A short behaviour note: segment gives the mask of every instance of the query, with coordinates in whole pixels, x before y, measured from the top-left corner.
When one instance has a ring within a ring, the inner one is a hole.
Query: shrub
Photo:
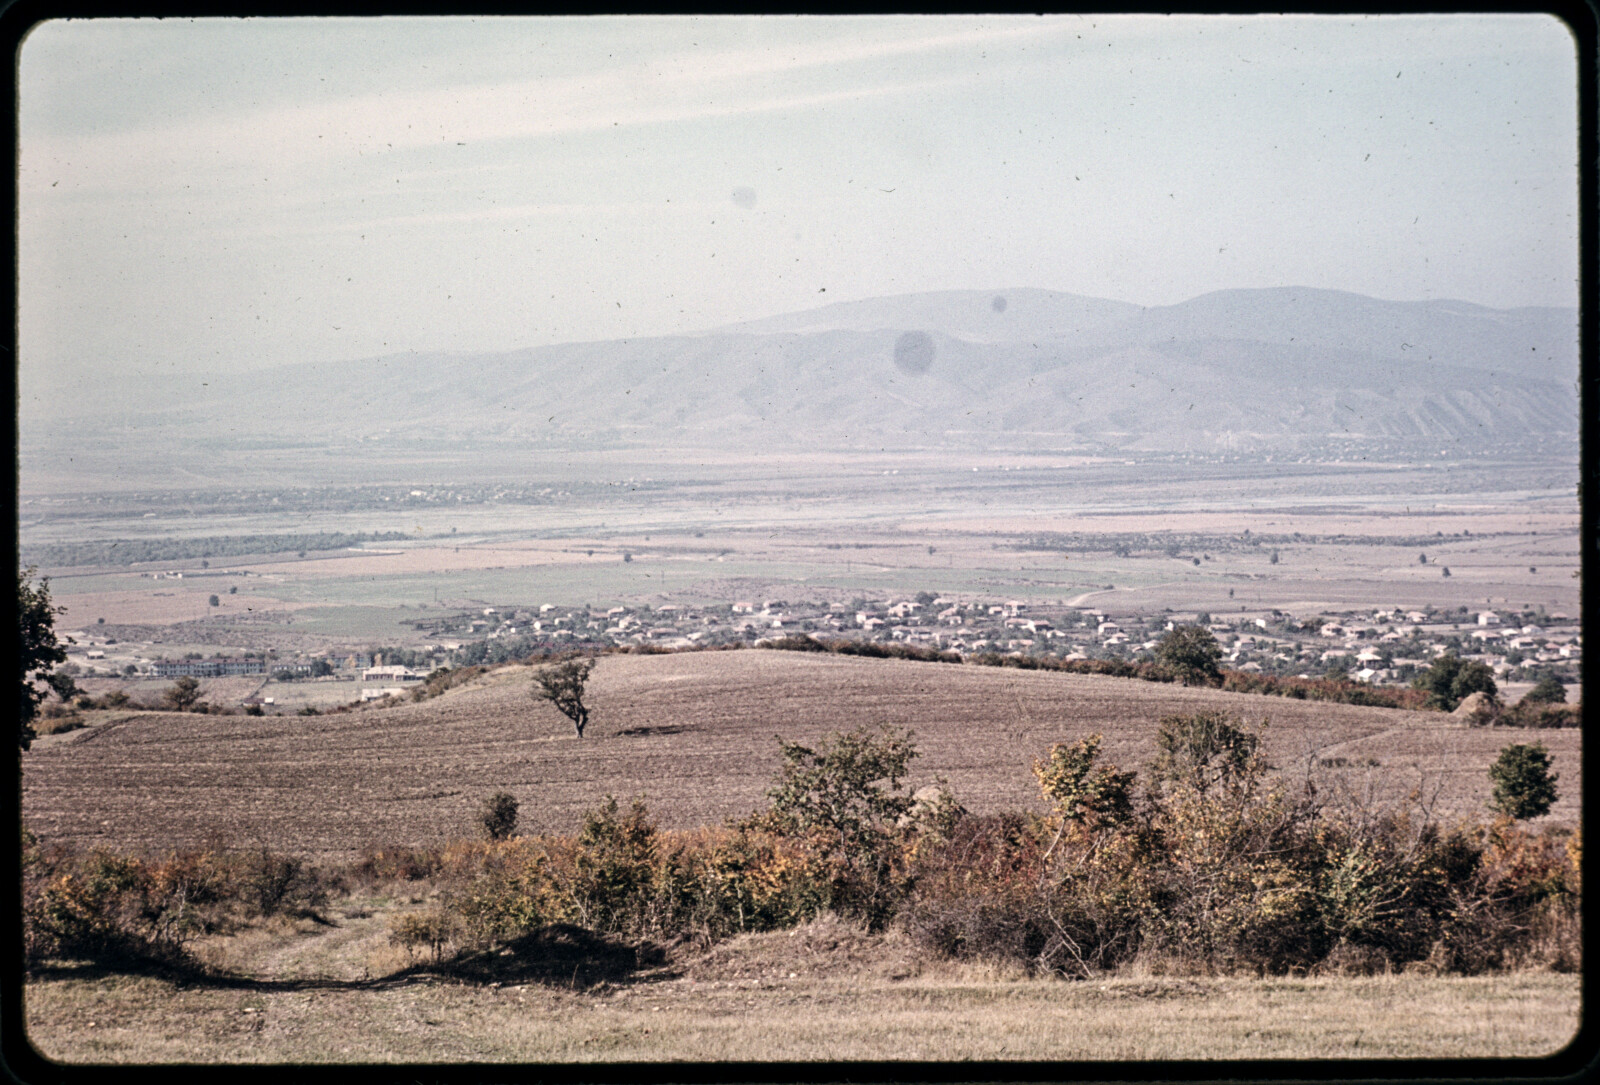
[[[516,799],[507,792],[501,791],[490,796],[485,802],[478,815],[479,823],[486,837],[491,840],[504,840],[514,835],[517,826],[519,805]]]
[[[1548,750],[1541,744],[1514,744],[1504,748],[1489,770],[1493,791],[1490,804],[1493,809],[1511,818],[1519,820],[1540,816],[1548,812],[1558,795],[1555,785],[1560,776],[1551,772]]]
[[[1132,816],[1131,788],[1136,772],[1120,773],[1112,766],[1093,771],[1103,737],[1096,733],[1071,746],[1060,744],[1053,747],[1047,760],[1035,760],[1033,769],[1045,798],[1052,803],[1063,824],[1077,824],[1092,828],[1123,823]]]
[[[424,912],[405,913],[391,919],[389,940],[391,944],[405,947],[409,953],[415,954],[421,947],[428,947],[433,963],[438,964],[442,961],[444,949],[458,940],[464,932],[464,925],[460,916],[447,908],[435,908]]]
[[[771,640],[761,642],[758,647],[775,650],[814,652],[829,652],[829,646],[806,634],[792,634]]]
[[[1453,654],[1447,653],[1435,660],[1429,670],[1417,676],[1413,682],[1413,687],[1426,692],[1428,705],[1446,711],[1453,711],[1465,697],[1474,692],[1482,692],[1492,699],[1499,693],[1491,669],[1484,663],[1476,661],[1464,662]]]
[[[1184,783],[1203,793],[1213,784],[1234,779],[1246,773],[1263,771],[1266,766],[1258,758],[1259,735],[1243,730],[1239,718],[1221,710],[1187,715],[1171,715],[1160,719],[1157,737],[1158,753],[1151,770],[1158,779]]]
[[[1523,697],[1519,704],[1565,704],[1567,700],[1567,692],[1564,684],[1552,674],[1545,674]]]
[[[833,866],[801,841],[751,828],[742,828],[676,836],[669,862],[679,884],[680,926],[707,941],[737,933],[794,927],[811,919],[832,904]]]
[[[353,876],[368,884],[389,881],[417,881],[432,877],[444,870],[444,858],[439,849],[407,847],[378,848],[368,846],[352,870]]]
[[[1222,652],[1212,633],[1201,624],[1178,625],[1160,638],[1155,650],[1156,661],[1187,685],[1220,683],[1221,675],[1218,666]]]
[[[87,725],[75,712],[65,711],[57,713],[51,711],[59,706],[52,704],[47,706],[34,726],[35,733],[40,736],[64,733],[83,728]]]
[[[1533,729],[1574,728],[1583,726],[1582,705],[1539,702],[1528,702],[1525,697],[1521,702],[1495,715],[1492,721],[1496,725],[1521,727]]]
[[[162,705],[176,711],[188,711],[195,706],[199,698],[199,682],[191,676],[180,676],[162,695]]]
[[[635,799],[627,813],[621,814],[616,798],[608,796],[603,806],[586,815],[573,858],[573,877],[569,889],[579,924],[597,931],[625,931],[639,929],[654,875],[657,852],[657,832],[642,800]]]
[[[528,934],[544,924],[569,919],[569,908],[563,907],[547,869],[550,859],[545,849],[523,838],[491,843],[481,855],[482,867],[465,889],[447,895],[446,905],[462,919],[463,938],[474,947],[492,947]]]

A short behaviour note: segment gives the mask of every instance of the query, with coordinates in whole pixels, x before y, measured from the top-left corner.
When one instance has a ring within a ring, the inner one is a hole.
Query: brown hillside
[[[1225,707],[1253,720],[1271,718],[1264,745],[1275,764],[1298,773],[1307,759],[1343,759],[1349,766],[1325,770],[1335,783],[1393,801],[1418,785],[1438,794],[1437,814],[1478,816],[1488,795],[1487,768],[1500,748],[1514,741],[1543,741],[1554,754],[1562,797],[1551,817],[1575,823],[1578,811],[1580,733],[1472,729],[1444,714],[1303,702],[1094,676],[754,650],[603,658],[590,682],[591,725],[582,741],[551,705],[531,697],[528,668],[510,666],[430,702],[317,717],[273,717],[119,714],[113,722],[44,740],[23,758],[26,824],[44,840],[156,848],[199,842],[218,828],[233,845],[259,844],[321,855],[347,855],[367,844],[422,843],[474,833],[474,813],[486,795],[504,788],[521,801],[523,831],[571,831],[603,796],[643,794],[663,827],[686,827],[740,815],[761,804],[779,760],[775,735],[806,742],[864,722],[914,727],[922,755],[913,763],[912,786],[946,776],[959,799],[975,811],[1038,806],[1030,762],[1054,743],[1101,731],[1107,758],[1125,767],[1141,767],[1151,758],[1157,719],[1168,713]]]

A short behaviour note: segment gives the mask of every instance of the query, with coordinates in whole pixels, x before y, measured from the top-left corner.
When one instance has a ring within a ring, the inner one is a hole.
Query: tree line
[[[189,538],[111,539],[29,546],[24,551],[25,559],[35,565],[58,566],[107,565],[131,565],[136,563],[234,557],[263,554],[324,551],[348,548],[362,543],[399,541],[409,537],[403,532],[362,533],[319,532],[302,534],[262,534]]]

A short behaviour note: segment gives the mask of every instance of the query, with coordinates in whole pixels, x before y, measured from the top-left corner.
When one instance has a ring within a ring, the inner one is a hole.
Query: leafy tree
[[[208,605],[211,607],[218,607],[220,603],[219,595],[213,594],[208,597]]]
[[[1522,697],[1524,702],[1538,703],[1565,704],[1567,700],[1567,692],[1564,684],[1553,675],[1547,673]]]
[[[864,726],[849,732],[830,734],[817,750],[779,739],[783,764],[774,787],[769,792],[775,822],[791,832],[821,829],[836,837],[847,855],[875,842],[913,807],[912,797],[900,794],[909,761],[916,756],[913,731],[889,728],[873,729]]]
[[[1559,775],[1551,772],[1548,750],[1541,744],[1513,744],[1503,749],[1488,773],[1493,784],[1492,808],[1514,819],[1520,820],[1540,816],[1548,812],[1558,796],[1555,785]]]
[[[1484,663],[1477,661],[1464,661],[1452,653],[1446,653],[1435,660],[1429,670],[1417,676],[1413,681],[1413,687],[1428,691],[1428,706],[1452,712],[1465,697],[1475,692],[1482,692],[1492,698],[1498,695],[1498,688],[1493,677],[1493,671]]]
[[[1210,711],[1189,715],[1170,715],[1160,719],[1157,737],[1158,754],[1150,768],[1157,779],[1187,784],[1202,794],[1215,784],[1240,777],[1258,763],[1259,734],[1244,730],[1238,718],[1225,711]]]
[[[582,700],[586,684],[593,666],[593,660],[570,660],[565,662],[544,667],[535,673],[535,696],[550,701],[573,722],[580,740],[588,721],[589,711]]]
[[[519,802],[507,792],[501,791],[490,796],[485,802],[478,816],[479,822],[489,840],[504,840],[510,838],[515,832],[518,818]]]
[[[193,708],[199,697],[199,682],[195,677],[185,675],[176,679],[173,685],[163,692],[162,699],[164,704],[176,711],[183,712]]]
[[[1050,801],[1063,821],[1095,828],[1123,823],[1132,816],[1131,788],[1136,772],[1118,772],[1115,766],[1101,766],[1096,772],[1096,763],[1103,740],[1101,734],[1093,734],[1072,745],[1060,744],[1053,746],[1046,760],[1035,760],[1033,769],[1045,798]]]
[[[808,836],[839,864],[830,891],[830,907],[863,916],[872,929],[881,929],[908,888],[904,851],[898,846],[901,824],[916,804],[903,783],[909,761],[916,755],[912,731],[862,727],[851,732],[830,734],[817,750],[779,739],[784,762],[774,787],[769,793],[771,808],[748,824],[787,835]]]
[[[1156,646],[1155,653],[1157,662],[1170,670],[1187,685],[1220,681],[1219,663],[1222,653],[1221,649],[1212,633],[1201,624],[1177,626],[1162,637]]]
[[[33,568],[18,572],[20,663],[18,734],[20,748],[27,750],[36,734],[32,724],[46,695],[35,683],[43,680],[64,701],[77,692],[70,676],[55,673],[53,667],[66,661],[65,647],[58,642],[54,627],[55,616],[66,609],[52,605],[47,578],[41,578],[37,585],[31,583]]]

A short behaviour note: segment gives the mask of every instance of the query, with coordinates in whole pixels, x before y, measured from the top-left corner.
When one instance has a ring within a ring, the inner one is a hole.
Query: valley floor
[[[34,977],[24,989],[29,1040],[45,1058],[68,1064],[169,1063],[393,1064],[788,1061],[1072,1061],[1536,1058],[1555,1054],[1575,1037],[1580,1018],[1580,976],[1521,971],[1470,977],[1417,974],[1291,978],[1119,976],[1083,981],[1031,978],[953,962],[931,962],[895,934],[871,936],[829,916],[792,931],[743,936],[703,952],[677,951],[643,968],[603,968],[593,946],[552,943],[540,962],[508,960],[499,982],[467,984],[430,975],[388,945],[386,913],[400,902],[348,908],[333,926],[279,925],[201,947],[203,956],[238,980],[186,980],[58,970]],[[570,976],[554,976],[552,958],[574,964]]]

